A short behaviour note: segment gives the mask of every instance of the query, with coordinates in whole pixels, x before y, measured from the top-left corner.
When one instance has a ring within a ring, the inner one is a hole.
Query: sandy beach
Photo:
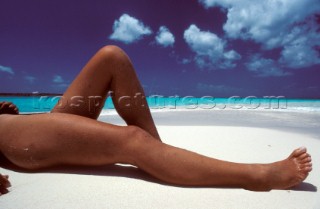
[[[56,169],[40,173],[24,173],[0,168],[0,173],[9,175],[12,185],[9,193],[0,197],[0,207],[5,209],[30,208],[100,208],[179,208],[184,209],[188,208],[253,209],[303,209],[320,208],[316,202],[319,197],[318,187],[320,187],[320,112],[245,110],[195,110],[173,111],[159,112],[152,112],[163,142],[215,158],[242,163],[267,163],[276,161],[287,157],[293,149],[303,146],[307,148],[313,159],[313,170],[305,182],[294,188],[287,190],[275,190],[268,192],[253,192],[235,188],[205,188],[179,187],[162,183],[134,167],[126,165],[117,165],[89,168]],[[103,115],[98,120],[123,125],[123,121],[116,115]]]

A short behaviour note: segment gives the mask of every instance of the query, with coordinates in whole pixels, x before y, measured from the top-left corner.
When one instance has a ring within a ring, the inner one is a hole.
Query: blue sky
[[[218,97],[241,96],[282,96],[294,98],[320,98],[320,0],[234,0],[100,0],[92,1],[86,0],[78,1],[74,0],[62,1],[32,0],[28,1],[18,0],[2,0],[0,8],[0,92],[35,92],[62,93],[93,54],[104,45],[117,45],[125,50],[130,57],[147,94],[158,94],[168,96],[209,96]]]

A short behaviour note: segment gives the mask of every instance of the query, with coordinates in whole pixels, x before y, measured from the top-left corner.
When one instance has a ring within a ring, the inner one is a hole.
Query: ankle
[[[271,190],[270,185],[268,180],[270,175],[270,170],[268,165],[264,164],[253,164],[250,169],[249,173],[249,179],[248,184],[243,188],[256,191],[266,191]]]

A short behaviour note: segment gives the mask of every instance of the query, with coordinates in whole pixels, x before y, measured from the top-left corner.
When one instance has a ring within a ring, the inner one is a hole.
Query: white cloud
[[[36,79],[34,76],[26,76],[23,78],[31,84],[33,84]]]
[[[206,7],[220,6],[228,8],[228,19],[223,29],[226,31],[228,36],[235,38],[241,38],[245,39],[250,38],[260,43],[273,37],[277,37],[282,32],[288,30],[291,25],[305,20],[305,18],[320,10],[320,5],[318,0],[306,0],[302,1],[296,0],[267,0],[263,1],[259,0],[239,0],[235,1],[225,0],[199,0]]]
[[[282,70],[275,61],[271,59],[263,58],[258,54],[256,54],[251,57],[249,62],[247,63],[246,64],[247,70],[252,72],[256,74],[259,77],[278,77],[287,76],[291,75],[291,74]]]
[[[9,74],[14,75],[15,74],[13,70],[9,67],[7,67],[0,65],[0,72],[8,73]]]
[[[113,34],[111,34],[109,38],[112,40],[115,40],[123,42],[127,44],[129,44],[139,40],[142,39],[143,36],[152,34],[152,30],[148,27],[143,24],[142,22],[135,18],[128,15],[129,14],[124,14],[118,19],[120,20],[115,20],[113,27]]]
[[[206,8],[214,7],[215,6],[220,6],[218,5],[225,7],[229,7],[234,0],[199,0],[199,2],[203,4]]]
[[[266,49],[283,48],[281,60],[283,64],[290,68],[300,68],[313,65],[319,63],[319,53],[313,48],[320,45],[320,37],[319,33],[320,27],[314,17],[315,14],[320,13],[320,7],[319,0],[267,0],[263,1],[259,0],[239,0],[235,1],[229,0],[198,0],[207,8],[219,6],[227,9],[227,21],[224,25],[224,30],[229,38],[249,40],[250,39],[260,44]],[[313,41],[300,41],[304,37],[312,38]],[[304,50],[303,54],[293,56],[300,50]]]
[[[293,68],[301,68],[308,67],[313,65],[320,64],[320,59],[319,52],[307,45],[303,45],[299,44],[300,45],[294,45],[286,46],[282,52],[282,58],[281,56],[280,62],[281,62],[287,65],[288,67]]]
[[[193,51],[194,51],[199,55],[206,55],[210,54],[212,58],[220,58],[223,53],[224,49],[226,43],[216,35],[214,33],[202,31],[195,25],[191,25],[184,33],[184,37],[186,41],[189,45]]]
[[[55,83],[61,83],[59,84],[63,83],[64,83],[64,82],[63,78],[59,75],[56,75],[54,76],[52,81]]]
[[[158,33],[155,39],[156,39],[156,42],[160,45],[165,46],[163,47],[173,46],[174,42],[175,44],[175,39],[174,35],[170,32],[168,28],[164,26],[161,26],[159,29]]]
[[[320,33],[314,29],[308,30],[305,28],[301,28],[295,27],[291,33],[287,35],[286,40],[291,39],[284,45],[284,49],[282,50],[281,57],[279,61],[286,66],[292,68],[301,68],[308,67],[314,65],[320,64],[320,56],[319,51],[315,50],[315,46],[320,46]]]
[[[225,52],[223,56],[224,56],[225,60],[221,65],[220,67],[223,68],[233,68],[237,66],[234,62],[241,59],[241,55],[236,52],[237,51],[232,50],[231,51]]]
[[[202,31],[195,25],[191,25],[184,33],[184,38],[187,43],[193,52],[194,51],[196,53],[195,60],[198,66],[202,68],[206,67],[215,68],[213,67],[222,68],[232,68],[237,65],[233,62],[237,60],[241,59],[241,55],[239,55],[235,50],[227,51],[225,50],[226,46],[226,41],[220,38],[216,34],[206,31]]]

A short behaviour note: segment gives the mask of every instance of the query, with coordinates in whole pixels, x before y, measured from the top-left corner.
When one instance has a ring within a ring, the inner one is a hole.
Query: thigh
[[[104,105],[109,90],[110,84],[112,78],[111,69],[107,69],[105,64],[106,60],[106,54],[104,49],[102,49],[96,53],[84,67],[68,88],[59,101],[57,105],[53,108],[52,113],[68,113],[82,116],[94,119],[97,119]]]
[[[98,121],[75,115],[58,113],[54,114],[47,114],[24,116],[18,115],[6,120],[4,124],[1,124],[4,128],[0,130],[0,145],[1,151],[11,162],[20,167],[30,169],[34,169],[43,168],[55,165],[65,164],[93,166],[98,165],[102,165],[125,161],[126,157],[126,152],[122,150],[128,142],[129,131],[130,127],[124,127],[103,123]]]

